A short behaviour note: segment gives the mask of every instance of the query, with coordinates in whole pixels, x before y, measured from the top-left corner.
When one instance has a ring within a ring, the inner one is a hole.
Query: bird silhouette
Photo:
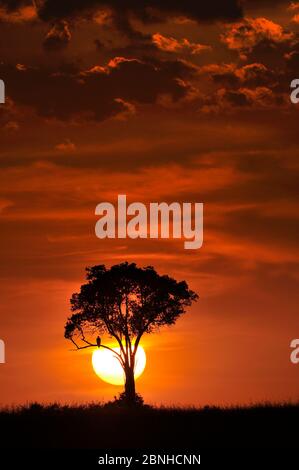
[[[96,338],[96,342],[99,349],[101,345],[101,338],[99,336]]]

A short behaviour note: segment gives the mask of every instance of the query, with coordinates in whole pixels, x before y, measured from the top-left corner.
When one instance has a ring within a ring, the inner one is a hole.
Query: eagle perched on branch
[[[99,336],[96,338],[96,342],[99,349],[101,345],[101,338]]]

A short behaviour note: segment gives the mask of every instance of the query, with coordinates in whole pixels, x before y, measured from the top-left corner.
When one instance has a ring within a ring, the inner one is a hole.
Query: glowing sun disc
[[[99,377],[104,381],[114,385],[123,385],[125,381],[124,378],[124,373],[122,368],[118,360],[114,354],[110,351],[106,349],[102,348],[98,348],[93,351],[92,360],[93,368],[98,377]],[[146,364],[146,355],[144,350],[142,346],[138,346],[135,362],[135,379],[138,379],[144,371]],[[119,353],[121,349],[117,348],[111,348],[115,351]]]

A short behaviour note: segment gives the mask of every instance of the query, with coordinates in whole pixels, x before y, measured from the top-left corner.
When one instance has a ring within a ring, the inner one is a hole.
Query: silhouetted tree
[[[125,390],[124,394],[126,402],[131,404],[136,402],[135,381],[134,377],[135,359],[137,348],[144,333],[152,333],[165,325],[172,325],[185,312],[185,308],[198,298],[197,294],[190,290],[185,281],[178,282],[166,275],[160,276],[153,267],[138,268],[134,263],[130,264],[126,262],[107,269],[104,265],[100,265],[87,268],[87,283],[82,285],[80,292],[72,295],[71,302],[71,309],[74,313],[68,320],[65,327],[65,337],[73,342],[77,350],[92,347],[102,347],[112,351],[120,362],[125,374]],[[116,340],[120,349],[120,354],[102,343],[99,335],[107,334]]]

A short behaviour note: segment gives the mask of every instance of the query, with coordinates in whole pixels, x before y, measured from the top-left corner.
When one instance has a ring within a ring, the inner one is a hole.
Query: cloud
[[[245,107],[253,107],[257,108],[264,107],[268,107],[273,105],[275,100],[273,92],[269,88],[265,87],[257,87],[256,89],[242,88],[235,90],[221,89],[217,91],[218,100],[219,104],[223,106],[230,105],[234,107],[240,108]]]
[[[25,22],[27,21],[31,21],[37,18],[37,14],[36,10],[32,5],[24,6],[20,5],[20,9],[13,9],[7,8],[7,4],[3,6],[3,2],[0,1],[0,22],[19,23]]]
[[[287,97],[281,94],[276,93],[271,89],[265,86],[258,86],[255,88],[249,88],[245,87],[235,88],[220,88],[213,93],[209,95],[202,96],[199,100],[200,106],[200,110],[204,113],[216,113],[235,112],[244,109],[260,110],[273,109],[287,105],[288,103]]]
[[[290,78],[292,79],[296,76],[293,74],[297,74],[298,73],[299,61],[299,50],[294,50],[289,53],[288,52],[285,56],[287,68],[290,74]]]
[[[256,46],[262,43],[267,43],[268,47],[279,44],[292,42],[295,38],[295,36],[293,32],[286,31],[282,26],[265,18],[246,18],[241,21],[234,24],[228,27],[226,32],[221,37],[222,41],[226,44],[229,49],[237,51],[241,54],[246,54],[252,52]]]
[[[250,6],[249,5],[255,8],[256,9],[260,8],[265,9],[266,7],[273,8],[281,6],[287,6],[287,8],[288,8],[290,4],[290,0],[245,0],[245,7],[246,5]]]
[[[236,91],[227,90],[223,93],[222,98],[234,105],[242,107],[243,106],[266,107],[272,106],[275,102],[275,97],[273,91],[266,87],[258,87],[254,89],[245,88],[241,88]]]
[[[171,18],[180,17],[200,22],[207,21],[207,22],[220,21],[230,22],[241,18],[243,12],[240,0],[216,0],[213,2],[200,2],[196,0],[186,0],[183,2],[179,0],[166,1],[154,0],[141,1],[131,0],[124,1],[116,0],[71,0],[64,2],[57,0],[46,0],[39,5],[38,13],[41,20],[48,22],[55,22],[58,20],[63,20],[76,21],[82,19],[89,19],[94,18],[98,23],[100,11],[100,17],[107,19],[109,24],[113,25],[115,29],[119,31],[134,41],[140,41],[149,40],[150,36],[136,30],[132,23],[132,19],[136,19],[145,24],[150,24],[164,22]]]
[[[224,85],[231,88],[235,88],[242,85],[247,87],[274,86],[277,82],[279,78],[279,73],[270,69],[263,64],[259,63],[253,63],[240,67],[233,63],[228,64],[211,64],[203,66],[198,70],[200,74],[208,75],[213,81],[216,84]]]
[[[65,153],[74,152],[76,149],[76,147],[74,143],[69,139],[65,139],[62,143],[60,143],[55,146],[55,150]]]
[[[192,43],[187,39],[178,40],[172,37],[166,37],[159,33],[155,33],[152,37],[152,40],[156,47],[161,50],[166,52],[179,53],[190,53],[193,55],[202,53],[204,51],[209,51],[212,49],[211,46],[199,44],[200,43]]]
[[[135,105],[129,102],[124,100],[121,98],[116,98],[115,101],[123,106],[123,111],[118,114],[115,119],[122,120],[126,120],[130,117],[136,114],[136,109]]]
[[[104,49],[104,44],[100,39],[96,39],[94,40],[94,44],[95,46],[97,51],[102,51],[103,47]]]
[[[52,21],[51,20],[81,16],[85,16],[104,7],[111,9],[114,13],[122,15],[126,17],[131,14],[145,23],[167,18],[173,16],[181,16],[198,21],[233,20],[241,17],[242,13],[242,9],[238,0],[217,0],[213,2],[199,2],[195,0],[186,0],[183,2],[176,0],[169,1],[151,0],[144,1],[128,0],[125,2],[118,0],[107,0],[103,1],[97,0],[70,0],[66,3],[59,0],[45,0],[39,10],[41,18]]]
[[[34,108],[38,114],[46,118],[55,118],[61,120],[83,119],[101,121],[120,114],[124,115],[133,114],[133,103],[150,104],[155,103],[161,95],[167,95],[175,102],[187,95],[189,89],[185,82],[194,72],[191,66],[181,61],[157,61],[153,63],[121,57],[116,57],[106,65],[102,66],[98,65],[86,70],[80,70],[72,65],[62,67],[59,71],[44,67],[19,67],[0,64],[0,74],[10,85],[10,95],[16,104]],[[140,87],[136,87],[136,83],[143,83]]]
[[[284,72],[273,70],[260,63],[253,63],[238,67],[235,63],[229,64],[210,64],[199,68],[199,75],[204,75],[208,77],[212,83],[217,89],[211,93],[201,97],[201,104],[200,108],[205,112],[223,112],[245,108],[260,109],[271,109],[277,107],[284,107],[289,103],[288,94],[289,84]]]
[[[253,87],[265,85],[269,86],[270,84],[273,85],[277,80],[277,74],[273,71],[268,68],[263,64],[257,63],[253,63],[244,66],[236,70],[236,75],[240,80],[243,83],[247,86],[253,86]]]
[[[292,11],[297,10],[299,9],[299,2],[293,2],[289,5],[288,10]]]
[[[55,23],[51,28],[47,34],[44,40],[43,45],[46,50],[51,51],[55,51],[63,49],[67,46],[71,39],[71,34],[68,23],[62,20]]]
[[[25,6],[32,6],[32,1],[28,0],[0,0],[0,7],[4,8],[8,11],[14,11]]]
[[[18,117],[19,119],[19,114],[14,103],[13,102],[9,96],[6,100],[5,106],[1,106],[0,109],[0,130],[3,129],[9,131],[16,131],[19,129],[19,125],[17,121]]]

